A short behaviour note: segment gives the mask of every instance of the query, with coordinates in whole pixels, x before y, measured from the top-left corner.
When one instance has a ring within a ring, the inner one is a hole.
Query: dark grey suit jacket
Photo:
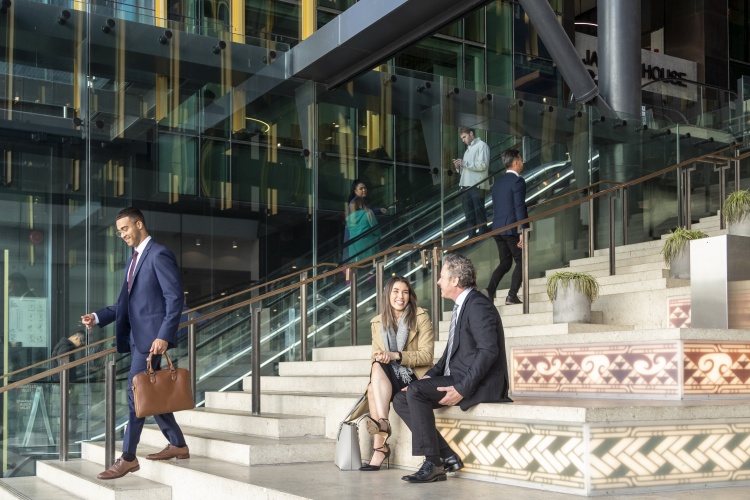
[[[505,350],[504,334],[501,319],[496,307],[483,295],[476,290],[471,290],[462,305],[457,323],[450,364],[451,375],[454,379],[454,388],[464,397],[458,405],[464,411],[480,403],[487,402],[513,402],[508,396],[509,382]],[[447,356],[447,348],[437,364],[425,374],[431,377],[443,375]]]

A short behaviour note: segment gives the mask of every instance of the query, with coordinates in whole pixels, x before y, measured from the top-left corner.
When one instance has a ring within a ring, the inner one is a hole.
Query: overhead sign
[[[697,63],[691,61],[646,50],[641,50],[641,75],[642,85],[652,81],[668,78],[680,78],[695,81],[697,80]],[[576,49],[591,76],[596,80],[598,75],[598,63],[599,57],[596,37],[576,32],[575,37]],[[649,85],[643,90],[689,99],[695,99],[695,92],[691,85],[678,82]]]

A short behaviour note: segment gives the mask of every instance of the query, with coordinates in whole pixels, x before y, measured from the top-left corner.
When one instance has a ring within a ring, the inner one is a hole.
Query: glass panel
[[[463,20],[460,20],[445,26],[438,31],[438,34],[445,35],[456,38],[461,38],[463,35]]]
[[[484,57],[485,53],[484,49],[466,45],[465,50],[464,63],[465,61],[464,72],[467,88],[473,88],[476,90],[480,90],[484,88],[483,82],[485,81],[485,64]]]
[[[503,2],[493,2],[487,6],[487,84],[493,87],[493,93],[512,97],[514,88],[513,82],[512,31],[513,11],[510,3]]]
[[[750,62],[750,41],[747,36],[749,26],[748,19],[748,4],[746,0],[735,0],[729,2],[727,16],[728,24],[729,58],[741,61]]]
[[[318,0],[316,6],[330,9],[334,9],[342,12],[350,7],[355,4],[357,0]]]
[[[395,62],[397,67],[409,69],[455,79],[459,79],[461,68],[459,63],[461,54],[461,44],[441,39],[428,38],[408,48],[396,55]]]
[[[245,34],[260,39],[286,43],[292,46],[296,44],[300,37],[299,29],[300,7],[299,2],[274,1],[276,2],[244,2],[245,8]]]
[[[484,21],[485,17],[485,9],[480,8],[467,15],[464,19],[465,33],[465,39],[471,41],[481,43],[485,43],[485,25]]]

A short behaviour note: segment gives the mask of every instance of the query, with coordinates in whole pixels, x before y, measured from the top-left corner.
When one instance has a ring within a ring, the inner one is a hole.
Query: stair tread
[[[309,444],[330,443],[331,440],[321,436],[281,437],[263,437],[223,430],[207,429],[189,426],[181,426],[184,435],[191,436],[218,441],[223,441],[250,446],[276,446],[286,444]],[[149,425],[143,428],[154,429],[158,431],[158,426],[154,425]]]
[[[28,477],[20,477],[0,478],[0,490],[16,498],[27,498],[37,500],[76,500],[84,498],[77,496],[59,487],[36,476],[30,476]]]
[[[400,479],[405,473],[403,468],[383,469],[377,474],[365,474],[354,471],[339,471],[333,464],[333,456],[326,462],[269,465],[257,465],[249,467],[202,457],[155,465],[179,467],[184,470],[183,476],[192,472],[214,476],[238,483],[257,486],[258,498],[293,500],[297,499],[326,500],[333,498],[369,498],[375,490],[379,496],[399,498],[405,500],[418,500],[426,497],[423,488],[406,488]],[[450,495],[459,498],[469,495],[476,500],[490,500],[508,495],[509,488],[529,500],[543,500],[549,497],[549,492],[531,490],[502,484],[473,480],[469,478],[453,475],[449,480],[440,483],[440,495]],[[414,457],[413,471],[419,467],[422,458]],[[576,499],[575,495],[563,495],[559,498]],[[98,443],[92,443],[87,446],[103,446]],[[143,452],[152,452],[148,448]]]
[[[750,418],[750,399],[669,400],[659,397],[648,399],[641,397],[635,399],[585,398],[571,394],[571,397],[539,397],[510,395],[514,403],[484,403],[476,406],[465,412],[457,407],[446,407],[436,410],[436,417],[441,418],[467,420],[519,419],[523,421],[546,421],[580,423],[604,423],[621,421],[682,420],[716,419],[723,418]],[[322,397],[343,398],[348,396],[341,394],[334,395],[315,393],[292,393],[280,391],[270,391],[264,396],[318,398]],[[348,398],[357,398],[358,394],[351,394]]]
[[[559,345],[622,344],[687,340],[689,341],[746,342],[747,338],[747,330],[735,329],[705,329],[683,328],[665,328],[649,330],[628,330],[593,332],[570,333],[566,335],[558,335],[551,338],[547,335],[506,337],[506,348]]]
[[[153,492],[160,491],[163,495],[169,486],[156,482],[140,476],[136,473],[130,473],[114,481],[97,479],[97,475],[106,469],[103,465],[84,459],[74,459],[63,462],[56,460],[43,461],[37,465],[37,476],[45,480],[48,474],[62,472],[74,477],[71,481],[84,481],[91,484],[93,489],[102,490],[110,494],[120,494],[124,491],[141,492],[145,495],[149,495],[148,490]],[[140,458],[139,463],[145,460]],[[90,498],[91,494],[85,496]]]
[[[224,415],[229,415],[243,417],[247,417],[255,419],[295,420],[307,420],[311,418],[322,419],[323,417],[312,416],[308,417],[297,415],[270,413],[264,413],[260,415],[253,415],[251,411],[238,410],[200,407],[190,411],[195,411],[205,413],[212,413]]]

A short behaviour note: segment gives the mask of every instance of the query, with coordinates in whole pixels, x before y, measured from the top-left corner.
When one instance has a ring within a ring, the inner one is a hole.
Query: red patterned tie
[[[138,253],[137,251],[134,251],[132,257],[130,268],[129,268],[127,280],[128,284],[128,291],[129,293],[132,285],[133,276],[137,261]]]

